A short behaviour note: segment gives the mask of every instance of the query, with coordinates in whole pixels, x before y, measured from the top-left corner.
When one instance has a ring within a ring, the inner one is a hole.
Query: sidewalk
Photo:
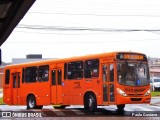
[[[160,106],[160,102],[156,102],[154,103],[150,103],[150,105],[155,106]]]
[[[152,99],[150,105],[155,106],[160,106],[160,96],[155,96],[157,97],[152,97]],[[155,101],[153,100],[156,99]]]

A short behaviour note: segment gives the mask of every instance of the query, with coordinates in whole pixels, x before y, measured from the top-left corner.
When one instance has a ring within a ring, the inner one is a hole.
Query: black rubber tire
[[[121,105],[117,105],[118,112],[119,111],[124,111],[125,105],[126,104],[119,104]]]
[[[29,95],[27,99],[27,109],[36,109],[36,100],[34,95]]]
[[[92,112],[97,110],[97,101],[95,95],[91,93],[90,93],[87,95],[86,96],[84,100],[84,106],[85,110],[87,110],[92,111]]]

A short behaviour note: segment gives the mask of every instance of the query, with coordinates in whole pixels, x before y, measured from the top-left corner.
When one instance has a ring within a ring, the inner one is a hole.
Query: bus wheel
[[[121,105],[117,105],[118,111],[124,111],[125,104],[119,104]]]
[[[29,95],[27,99],[27,109],[35,109],[36,107],[36,100],[34,96],[35,95]]]
[[[97,107],[97,103],[95,95],[92,93],[89,94],[85,97],[84,106],[85,109],[91,111],[96,111]]]

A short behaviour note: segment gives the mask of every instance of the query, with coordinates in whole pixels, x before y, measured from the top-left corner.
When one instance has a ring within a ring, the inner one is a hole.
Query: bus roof
[[[28,65],[32,66],[37,64],[42,65],[47,63],[48,64],[55,62],[69,62],[81,60],[81,59],[86,60],[93,59],[102,58],[107,56],[108,57],[116,57],[116,55],[120,53],[135,54],[140,54],[144,55],[146,54],[135,52],[131,52],[121,51],[123,52],[117,51],[119,52],[110,52],[95,54],[90,54],[82,56],[75,56],[67,58],[60,58],[54,59],[44,60],[31,62],[16,64],[7,65],[5,68],[15,66],[19,67],[22,66],[28,66]]]

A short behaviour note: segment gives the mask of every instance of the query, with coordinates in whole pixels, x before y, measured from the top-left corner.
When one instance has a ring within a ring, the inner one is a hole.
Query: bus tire
[[[36,100],[34,95],[29,95],[27,99],[27,109],[36,109]]]
[[[121,105],[117,105],[118,111],[124,111],[125,105],[126,104],[119,104]]]
[[[97,107],[97,101],[95,95],[92,93],[88,93],[90,94],[85,95],[84,102],[84,106],[85,110],[94,111],[96,111]]]

